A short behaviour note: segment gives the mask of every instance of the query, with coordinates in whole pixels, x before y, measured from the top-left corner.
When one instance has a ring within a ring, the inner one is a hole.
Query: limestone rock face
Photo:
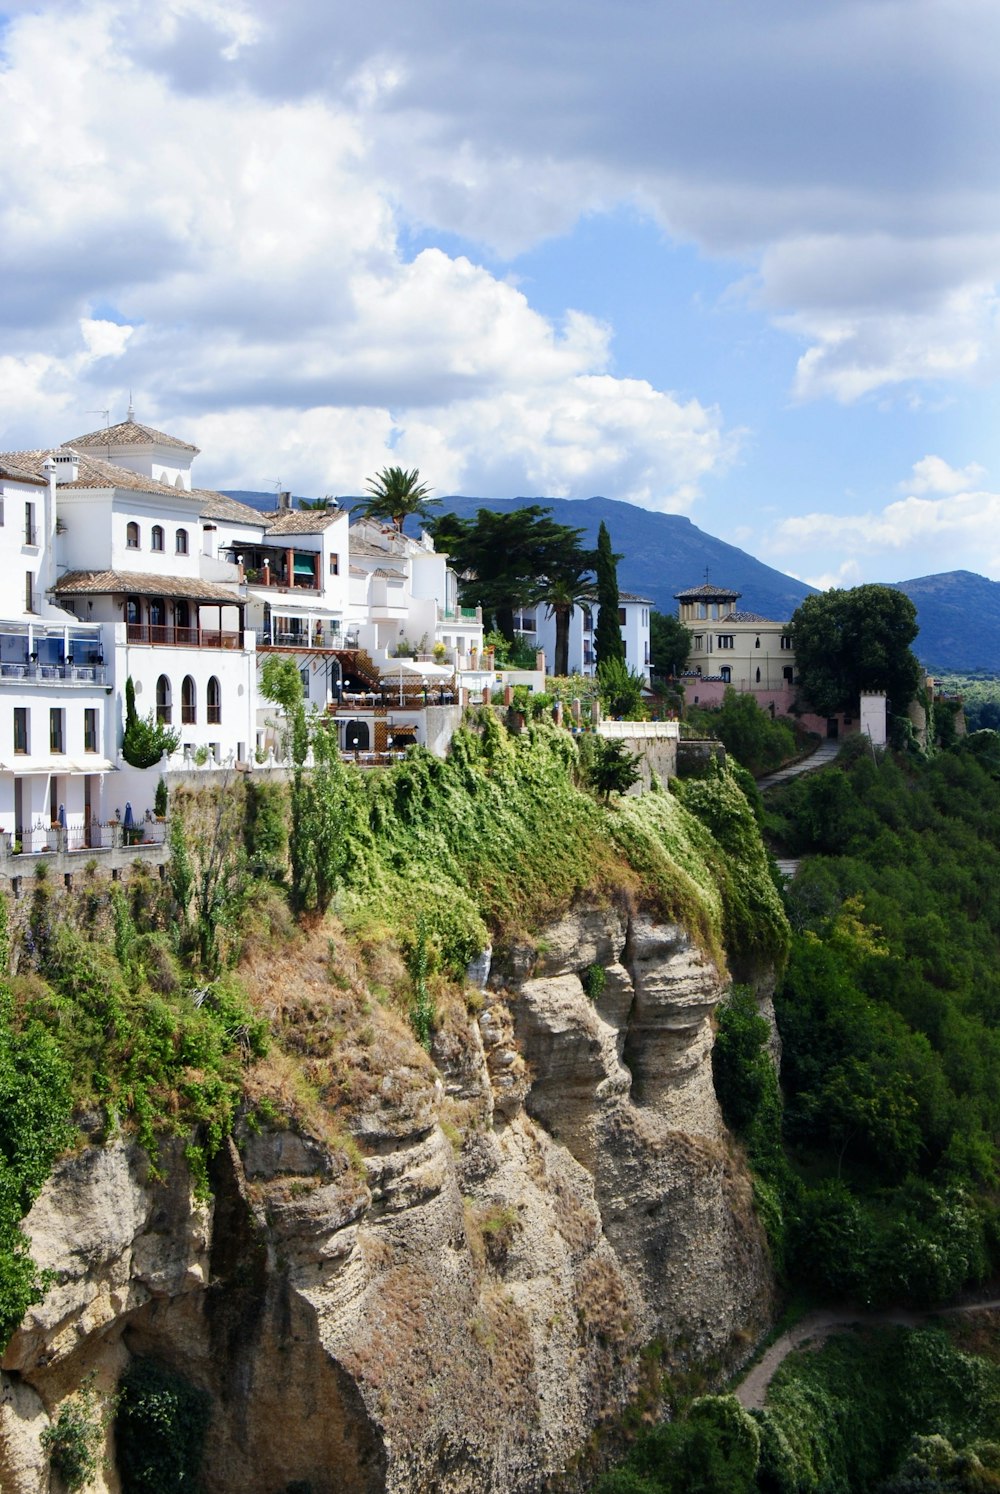
[[[210,1391],[213,1411],[203,1475],[207,1494],[281,1494],[297,1480],[319,1494],[438,1490],[454,1494],[519,1494],[587,1487],[588,1476],[564,1473],[597,1426],[617,1418],[639,1386],[639,1349],[655,1338],[675,1357],[732,1356],[764,1326],[770,1306],[770,1271],[747,1180],[729,1143],[711,1086],[711,1015],[723,992],[719,976],[680,929],[611,908],[586,907],[561,919],[507,964],[476,970],[482,1005],[468,1016],[468,1041],[443,1040],[431,1066],[401,1068],[369,1099],[358,1123],[364,1171],[312,1138],[275,1129],[229,1142],[214,1162],[211,1203],[195,1202],[180,1142],[160,1153],[158,1182],[139,1148],[121,1141],[62,1161],[25,1222],[36,1261],[56,1274],[44,1301],[29,1312],[2,1359],[0,1382],[0,1486],[5,1494],[41,1494],[49,1488],[41,1431],[88,1374],[108,1398],[130,1357],[148,1353]],[[95,1490],[117,1494],[112,1448]]]

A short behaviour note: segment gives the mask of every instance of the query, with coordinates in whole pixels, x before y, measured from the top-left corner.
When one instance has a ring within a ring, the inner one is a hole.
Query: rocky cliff
[[[678,1361],[738,1356],[763,1327],[770,1307],[769,1265],[747,1178],[722,1124],[710,1077],[711,1015],[722,994],[720,975],[680,928],[604,905],[581,906],[493,968],[478,967],[482,993],[435,1043],[431,1062],[384,1074],[365,1097],[354,1128],[365,1153],[363,1168],[315,1138],[283,1129],[244,1130],[216,1156],[210,1200],[195,1201],[180,1142],[161,1150],[156,1177],[142,1151],[125,1139],[88,1147],[61,1162],[25,1222],[35,1260],[55,1274],[44,1301],[29,1312],[3,1357],[0,1379],[0,1486],[5,1494],[40,1494],[50,1486],[42,1433],[62,1401],[91,1375],[100,1397],[110,1397],[129,1356],[151,1354],[210,1392],[213,1407],[203,1472],[208,1494],[277,1494],[281,1491],[529,1491],[568,1486],[601,1425],[613,1425],[641,1387],[641,1348],[654,1341]],[[111,1456],[93,1488],[118,1489]]]

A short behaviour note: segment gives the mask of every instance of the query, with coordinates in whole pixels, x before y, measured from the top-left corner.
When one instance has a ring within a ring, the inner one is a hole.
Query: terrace
[[[107,683],[100,633],[65,626],[49,628],[42,624],[10,625],[0,628],[0,682],[90,685]]]

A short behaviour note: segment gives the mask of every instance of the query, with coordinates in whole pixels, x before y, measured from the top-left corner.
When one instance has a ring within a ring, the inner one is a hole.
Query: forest
[[[931,1310],[983,1288],[1000,1268],[997,1147],[1000,1114],[1000,736],[980,730],[929,756],[877,754],[860,738],[846,745],[835,767],[792,781],[758,806],[770,845],[785,856],[804,859],[784,898],[793,932],[790,955],[774,1001],[782,1049],[780,1089],[766,1045],[770,1032],[750,991],[737,989],[720,1015],[714,1063],[719,1100],[754,1169],[757,1198],[792,1317],[810,1307],[844,1303],[862,1310],[908,1307],[930,1326],[836,1337],[820,1352],[787,1359],[761,1412],[746,1413],[732,1397],[677,1397],[675,1420],[638,1441],[627,1463],[598,1483],[602,1494],[649,1494],[662,1490],[775,1490],[782,1494],[978,1490],[1000,1488],[1000,1389],[995,1328],[983,1328],[969,1351],[952,1318],[932,1318]]]

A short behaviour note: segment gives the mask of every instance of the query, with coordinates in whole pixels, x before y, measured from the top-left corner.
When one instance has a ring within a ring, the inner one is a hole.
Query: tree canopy
[[[370,496],[355,507],[361,516],[390,522],[401,533],[406,518],[412,515],[424,519],[428,519],[430,506],[439,504],[441,500],[430,498],[431,489],[420,481],[419,469],[408,471],[396,465],[381,470],[366,485]]]
[[[918,689],[921,667],[910,647],[918,631],[914,603],[902,592],[884,585],[867,584],[848,590],[833,589],[806,598],[795,611],[791,623],[801,695],[819,714],[830,715],[856,707],[860,692],[885,690],[893,711],[903,714]]]
[[[650,614],[650,664],[653,673],[668,676],[675,676],[683,672],[688,662],[692,643],[692,632],[674,615],[653,610]]]
[[[602,520],[599,530],[595,566],[597,581],[597,600],[599,609],[594,638],[594,645],[599,669],[615,661],[625,663],[625,649],[619,621],[619,592],[617,578],[617,562],[620,557],[612,551],[609,531]]]
[[[559,524],[550,518],[551,510],[539,505],[529,505],[508,513],[479,508],[475,520],[464,520],[453,514],[444,514],[430,525],[436,548],[448,552],[460,577],[460,592],[463,605],[481,605],[486,626],[494,623],[507,640],[514,641],[514,610],[546,601],[546,584],[590,569],[590,556],[581,546],[582,529]]]

